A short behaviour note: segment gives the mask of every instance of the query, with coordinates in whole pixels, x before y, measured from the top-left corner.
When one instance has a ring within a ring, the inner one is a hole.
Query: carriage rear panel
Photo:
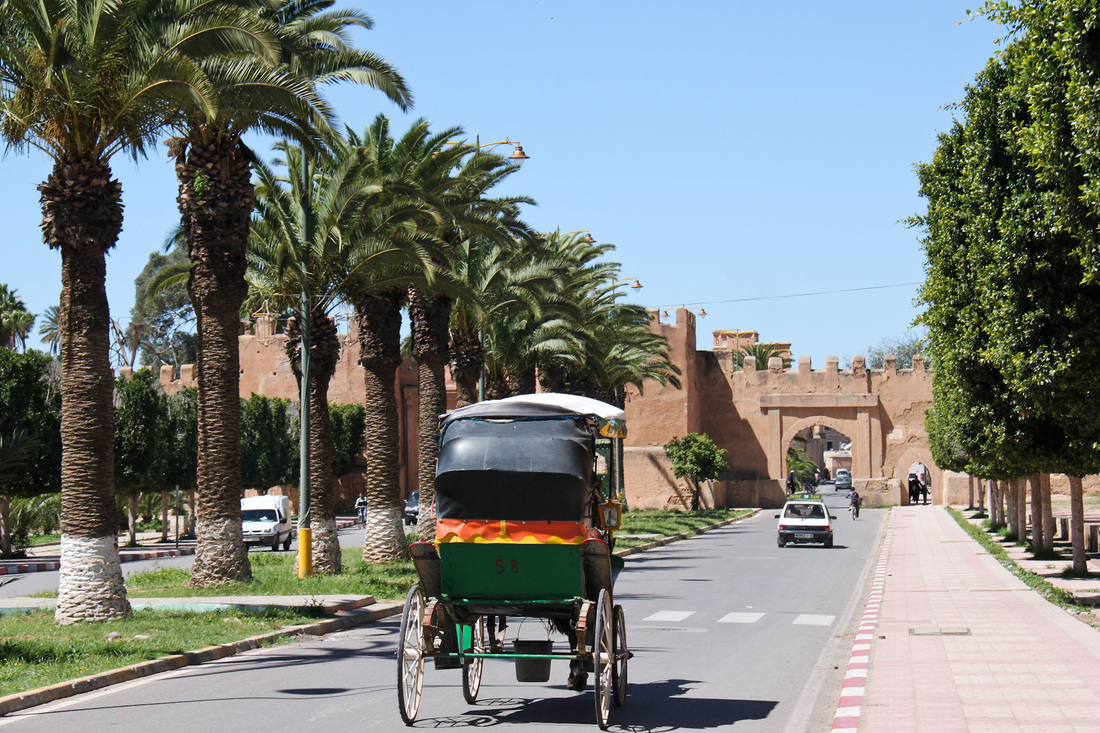
[[[441,519],[578,520],[589,516],[592,502],[595,442],[582,419],[557,417],[552,419],[494,420],[463,420],[447,425],[441,440],[435,487],[437,514]]]

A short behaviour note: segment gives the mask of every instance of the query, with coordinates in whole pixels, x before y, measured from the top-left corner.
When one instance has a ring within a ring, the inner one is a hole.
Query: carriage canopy
[[[476,403],[443,416],[435,488],[439,519],[565,520],[574,522],[584,516],[591,503],[596,435],[625,436],[625,422],[622,410],[597,400],[569,395],[545,393]]]

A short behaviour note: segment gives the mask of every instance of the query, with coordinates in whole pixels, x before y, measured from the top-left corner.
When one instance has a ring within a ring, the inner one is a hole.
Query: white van
[[[241,501],[243,535],[246,546],[257,545],[270,546],[273,551],[278,550],[281,543],[284,550],[290,550],[293,534],[289,497],[277,495],[245,497]]]

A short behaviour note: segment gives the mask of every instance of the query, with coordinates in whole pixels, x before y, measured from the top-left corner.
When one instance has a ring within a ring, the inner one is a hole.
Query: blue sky
[[[916,312],[913,301],[924,272],[918,234],[898,222],[923,209],[913,165],[931,159],[938,132],[949,128],[951,105],[994,52],[1001,29],[985,20],[968,21],[966,12],[977,0],[803,1],[776,3],[697,0],[678,2],[603,0],[484,1],[388,0],[340,3],[370,13],[376,28],[357,37],[361,45],[387,58],[403,73],[415,96],[415,107],[404,114],[375,92],[347,86],[328,93],[343,123],[361,131],[380,111],[390,116],[396,134],[423,116],[437,128],[458,125],[484,142],[519,139],[531,158],[505,189],[537,199],[526,218],[537,230],[589,230],[599,241],[614,243],[623,276],[638,277],[644,287],[628,299],[652,307],[703,306],[709,315],[698,322],[698,347],[711,348],[713,329],[757,330],[763,340],[790,341],[795,356],[810,356],[819,369],[829,354],[848,359],[889,338],[903,337]],[[137,166],[120,157],[113,164],[123,187],[126,221],[118,245],[108,256],[107,285],[112,317],[125,324],[134,299],[134,278],[177,221],[174,173],[162,146]],[[42,245],[37,185],[49,174],[50,162],[40,155],[4,157],[0,281],[14,288],[34,313],[58,303],[61,256]],[[271,140],[252,138],[256,150],[267,157]]]

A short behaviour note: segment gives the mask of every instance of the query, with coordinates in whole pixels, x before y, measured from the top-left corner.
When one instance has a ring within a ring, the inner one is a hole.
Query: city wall
[[[815,425],[829,427],[850,439],[854,484],[868,504],[906,504],[907,492],[903,490],[909,466],[919,459],[931,468],[933,502],[967,504],[969,484],[965,476],[941,471],[932,460],[923,418],[932,401],[932,375],[918,357],[910,369],[898,369],[890,356],[882,369],[868,369],[862,355],[852,358],[850,368],[841,369],[837,357],[827,357],[822,368],[815,369],[809,357],[800,357],[787,369],[777,357],[765,366],[748,357],[743,369],[735,369],[734,349],[720,346],[706,352],[696,349],[696,315],[681,307],[670,321],[653,312],[653,329],[668,338],[671,360],[681,368],[681,390],[647,382],[643,393],[630,387],[626,396],[628,435],[625,446],[627,500],[632,507],[647,508],[690,507],[690,492],[686,481],[675,477],[663,447],[671,438],[693,432],[706,434],[726,451],[731,470],[703,490],[705,505],[775,507],[784,501],[785,456],[793,438],[810,435]],[[285,353],[286,336],[277,332],[274,317],[261,316],[254,321],[242,321],[240,340],[240,393],[245,399],[254,393],[296,400],[299,392]],[[399,367],[395,382],[401,425],[401,482],[406,495],[416,486],[417,406],[417,371],[411,362]],[[363,403],[363,370],[358,364],[358,343],[352,322],[341,338],[341,356],[328,395],[336,403]],[[194,368],[183,366],[177,379],[169,366],[161,370],[161,382],[169,393],[195,384]],[[361,471],[341,479],[337,498],[349,506],[364,487]],[[1069,492],[1065,477],[1052,477],[1052,490]],[[1100,480],[1090,478],[1086,486],[1100,492]]]

